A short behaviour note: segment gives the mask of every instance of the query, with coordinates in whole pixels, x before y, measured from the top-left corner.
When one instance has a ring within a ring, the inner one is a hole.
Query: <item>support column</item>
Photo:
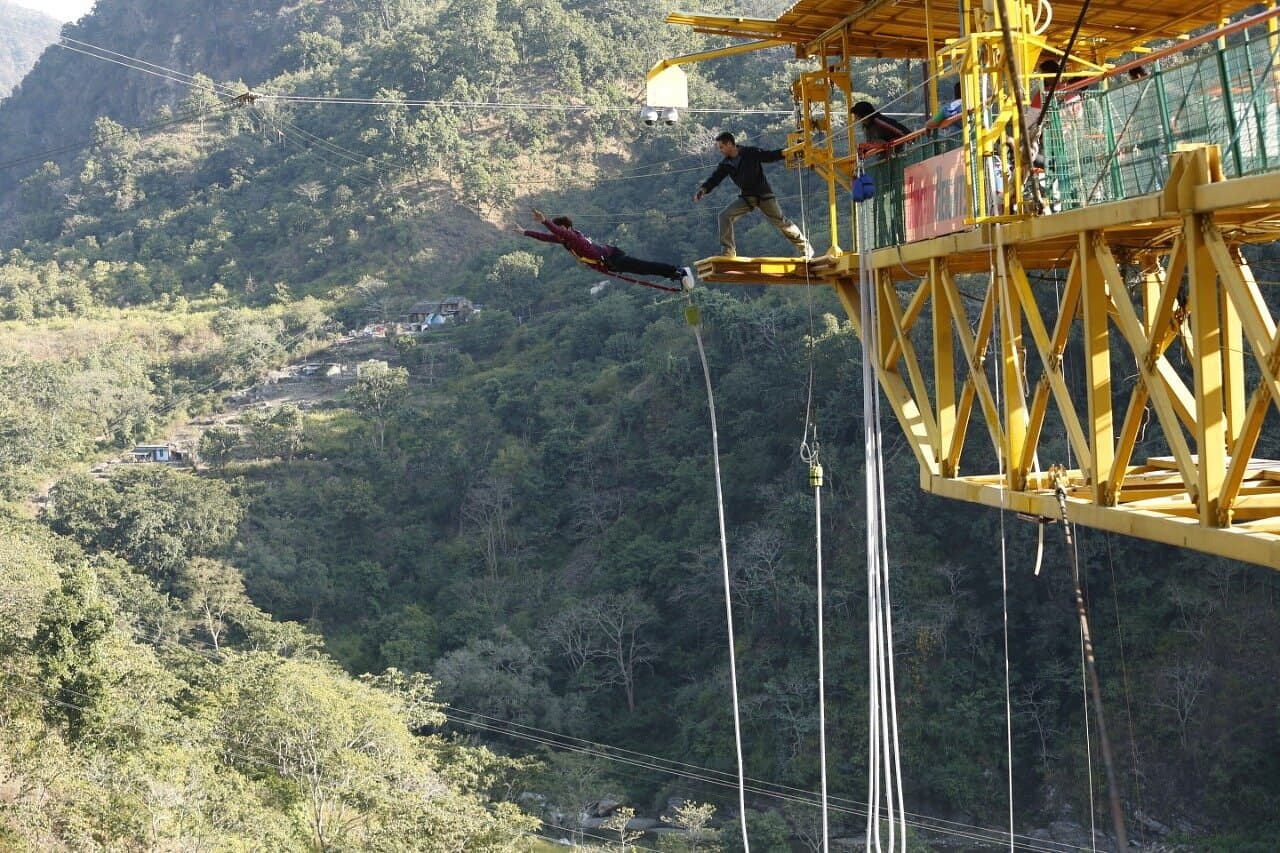
[[[1083,339],[1088,390],[1088,429],[1092,467],[1088,473],[1094,501],[1099,506],[1114,506],[1114,496],[1111,492],[1109,482],[1115,455],[1108,321],[1109,300],[1106,282],[1095,253],[1094,241],[1098,236],[1093,232],[1081,232],[1078,237],[1079,266],[1082,286]]]
[[[936,409],[939,440],[936,451],[943,476],[954,477],[956,473],[947,457],[947,448],[951,447],[956,428],[957,410],[952,319],[947,295],[942,282],[943,260],[934,257],[930,262],[929,277],[932,311],[932,340],[934,361]]]

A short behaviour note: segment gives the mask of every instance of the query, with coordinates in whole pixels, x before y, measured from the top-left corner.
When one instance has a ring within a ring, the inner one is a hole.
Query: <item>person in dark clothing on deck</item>
[[[812,257],[813,251],[800,229],[784,216],[764,173],[763,164],[783,160],[783,149],[767,150],[752,146],[738,146],[733,135],[723,131],[715,139],[719,151],[724,158],[709,178],[701,184],[694,196],[695,203],[712,191],[728,176],[740,189],[740,196],[720,212],[718,219],[721,255],[737,256],[734,232],[734,222],[754,209],[759,209],[804,258]]]
[[[621,249],[615,246],[597,243],[573,227],[573,222],[567,215],[549,219],[535,207],[532,211],[534,219],[545,227],[546,231],[529,230],[517,225],[514,229],[524,235],[541,241],[560,244],[580,261],[603,272],[658,276],[678,282],[686,289],[691,289],[693,285],[692,273],[688,267],[678,267],[668,263],[645,260],[629,256]]]

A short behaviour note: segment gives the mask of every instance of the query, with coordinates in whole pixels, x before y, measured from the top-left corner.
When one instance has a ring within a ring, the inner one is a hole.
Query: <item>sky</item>
[[[61,22],[66,22],[75,20],[87,13],[94,4],[95,0],[10,0],[16,5],[41,12]]]

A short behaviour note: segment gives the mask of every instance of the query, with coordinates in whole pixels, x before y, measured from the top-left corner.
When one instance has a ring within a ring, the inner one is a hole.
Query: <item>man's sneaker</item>
[[[682,286],[685,291],[691,291],[695,285],[695,279],[692,271],[690,267],[685,266],[677,269],[680,274],[680,279]]]
[[[803,257],[807,260],[812,259],[815,253],[811,245],[806,243],[803,252]]]

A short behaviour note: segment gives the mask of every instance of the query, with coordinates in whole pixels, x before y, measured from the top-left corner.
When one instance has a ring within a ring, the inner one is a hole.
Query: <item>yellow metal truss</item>
[[[939,10],[931,0],[802,0],[774,21],[674,14],[667,20],[702,32],[793,45],[797,55],[816,61],[792,86],[799,121],[787,148],[791,165],[810,167],[826,181],[832,246],[821,258],[706,258],[697,265],[703,281],[794,285],[821,282],[834,288],[859,334],[862,300],[874,300],[879,324],[874,357],[881,388],[920,466],[922,488],[936,494],[1051,518],[1059,514],[1057,490],[1065,488],[1067,513],[1073,522],[1280,569],[1280,462],[1253,458],[1268,417],[1280,410],[1280,333],[1240,249],[1280,238],[1280,173],[1225,180],[1215,145],[1188,146],[1172,155],[1165,191],[1044,216],[1016,192],[995,193],[985,163],[1004,155],[1009,187],[1029,186],[1023,115],[1041,56],[1061,57],[1080,4],[1054,3],[1054,22],[1046,28],[1022,0],[971,0]],[[918,57],[962,82],[967,193],[973,203],[959,232],[868,251],[872,276],[864,286],[858,255],[840,248],[841,235],[852,235],[858,210],[848,193],[860,165],[852,133],[839,133],[859,86],[851,59],[864,56]],[[1099,69],[1126,51],[1218,22],[1250,7],[1237,1],[1213,5],[1172,0],[1143,10],[1116,3],[1093,4],[1070,58],[1074,69]],[[988,442],[996,470],[969,471],[977,442]]]
[[[874,298],[880,325],[875,361],[883,392],[920,465],[922,488],[933,493],[1045,517],[1058,516],[1055,486],[1065,483],[1069,518],[1085,525],[1280,568],[1280,461],[1251,458],[1270,410],[1280,402],[1280,333],[1240,249],[1244,244],[1280,238],[1280,173],[1223,181],[1214,145],[1176,152],[1167,189],[1158,194],[1020,222],[994,222],[975,230],[871,252],[871,286],[861,286],[856,253],[818,259],[704,259],[698,269],[704,281],[794,283],[817,280],[834,287],[860,336],[861,300]],[[975,417],[1000,463],[996,471],[968,473],[963,458]],[[1135,459],[1136,448],[1153,420],[1159,424],[1163,452]],[[1066,442],[1050,451],[1043,441],[1047,423],[1056,421]],[[1033,282],[1031,271],[1057,271],[1057,294]],[[1068,382],[1066,353],[1073,339],[1084,359],[1072,363],[1073,381]],[[1131,379],[1112,374],[1117,363]]]

